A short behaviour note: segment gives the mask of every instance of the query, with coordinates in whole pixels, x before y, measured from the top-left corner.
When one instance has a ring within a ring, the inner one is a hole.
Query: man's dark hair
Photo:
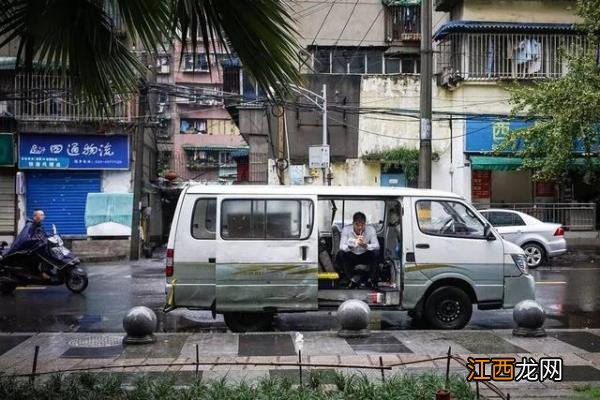
[[[353,216],[353,222],[361,222],[366,223],[366,217],[364,213],[360,212],[356,212]]]

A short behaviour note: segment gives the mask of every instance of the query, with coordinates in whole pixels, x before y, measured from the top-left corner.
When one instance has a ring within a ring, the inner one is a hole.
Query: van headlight
[[[511,255],[515,264],[523,274],[528,274],[528,268],[526,258],[524,254],[513,254]]]

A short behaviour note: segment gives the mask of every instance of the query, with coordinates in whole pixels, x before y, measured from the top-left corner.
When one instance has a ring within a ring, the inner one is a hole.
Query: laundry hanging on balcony
[[[382,3],[387,6],[402,6],[419,5],[421,4],[421,0],[382,0]]]

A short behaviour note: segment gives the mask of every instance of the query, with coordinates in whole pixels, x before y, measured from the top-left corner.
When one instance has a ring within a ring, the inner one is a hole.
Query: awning
[[[523,159],[516,157],[507,157],[485,156],[471,156],[470,158],[472,170],[508,171],[517,169],[522,165]],[[586,162],[585,158],[579,157],[571,160],[570,165],[573,166],[585,166]],[[597,158],[591,160],[595,164],[600,164],[600,160]]]
[[[471,166],[472,170],[482,170],[503,171],[516,170],[521,166],[522,162],[522,158],[510,157],[479,156],[471,156]]]
[[[527,23],[505,22],[471,21],[454,20],[443,24],[433,35],[433,40],[440,40],[450,34],[467,32],[472,33],[482,32],[489,33],[495,32],[502,33],[557,33],[574,32],[578,31],[577,27],[573,24],[543,23]]]
[[[213,145],[215,146],[207,145],[197,145],[185,144],[181,146],[184,150],[189,151],[199,150],[202,151],[233,151],[247,149],[249,148],[246,146],[242,147],[226,146]]]
[[[419,5],[421,4],[421,0],[382,0],[382,4],[389,6],[402,6],[415,5]]]

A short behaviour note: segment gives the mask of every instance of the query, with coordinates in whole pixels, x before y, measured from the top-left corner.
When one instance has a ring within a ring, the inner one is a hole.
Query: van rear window
[[[192,219],[192,237],[196,239],[215,239],[216,233],[216,199],[199,199],[195,202]]]
[[[221,235],[223,239],[270,239],[274,240],[291,239],[303,240],[310,236],[313,226],[313,206],[311,200],[258,200],[241,199],[237,200],[223,200],[221,207]]]

